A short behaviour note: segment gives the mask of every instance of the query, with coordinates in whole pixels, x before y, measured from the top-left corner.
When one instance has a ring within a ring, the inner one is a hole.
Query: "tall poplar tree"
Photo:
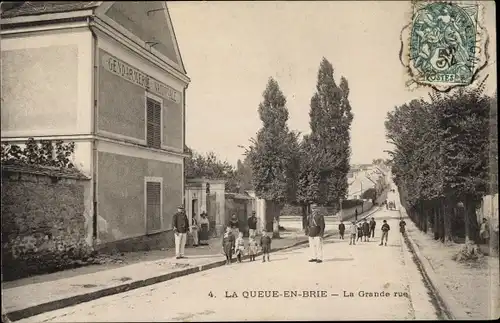
[[[273,237],[279,237],[279,215],[285,203],[295,200],[296,177],[298,166],[297,156],[298,152],[297,134],[289,131],[287,124],[288,112],[286,105],[286,99],[276,80],[270,77],[263,95],[263,100],[259,105],[258,112],[263,125],[257,134],[257,138],[252,143],[247,152],[252,170],[252,181],[257,197],[261,198],[266,200],[266,231],[273,231]]]
[[[298,199],[303,205],[313,203],[321,205],[336,205],[340,207],[338,202],[347,195],[348,190],[347,175],[349,170],[350,148],[350,129],[353,118],[351,107],[348,97],[349,93],[348,81],[343,76],[339,86],[335,83],[333,65],[323,57],[318,73],[316,92],[311,99],[310,108],[310,120],[311,134],[305,138],[302,144],[303,150],[309,152],[302,154],[301,162],[301,172],[299,178]]]

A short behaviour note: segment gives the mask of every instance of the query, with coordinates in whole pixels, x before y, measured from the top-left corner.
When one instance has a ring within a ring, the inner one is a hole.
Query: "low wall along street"
[[[2,264],[3,280],[12,280],[32,275],[50,272],[74,266],[89,256],[92,250],[85,240],[86,234],[86,226],[84,214],[84,185],[89,182],[83,175],[75,172],[71,175],[62,173],[59,169],[48,169],[41,167],[10,167],[2,164],[2,186],[1,201],[2,223]]]

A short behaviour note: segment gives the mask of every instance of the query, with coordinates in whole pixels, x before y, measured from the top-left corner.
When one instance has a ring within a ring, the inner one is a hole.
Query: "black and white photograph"
[[[500,319],[496,3],[492,1],[0,1],[1,244],[1,322],[164,322],[490,320]]]

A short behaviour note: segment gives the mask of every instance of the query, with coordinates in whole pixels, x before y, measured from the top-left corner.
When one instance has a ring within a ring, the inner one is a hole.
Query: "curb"
[[[75,305],[82,303],[92,301],[104,297],[125,292],[174,279],[191,274],[219,267],[225,265],[226,260],[220,260],[214,262],[189,268],[183,269],[158,276],[153,277],[143,280],[139,280],[103,289],[49,302],[22,309],[2,314],[11,321],[17,321],[29,317]],[[295,242],[291,245],[272,249],[270,253],[292,248],[302,245],[307,244],[309,240]],[[332,237],[333,234],[325,234],[324,238]],[[241,259],[249,259],[248,255]],[[260,251],[256,256],[263,255]]]
[[[442,280],[437,275],[434,271],[428,259],[422,255],[418,246],[406,230],[405,240],[410,250],[414,255],[418,267],[420,264],[420,270],[421,268],[423,278],[429,283],[431,291],[434,293],[441,305],[444,314],[451,320],[471,320],[471,317],[464,312],[462,306],[457,303]],[[405,214],[404,218],[410,219]],[[400,214],[402,215],[400,209]]]

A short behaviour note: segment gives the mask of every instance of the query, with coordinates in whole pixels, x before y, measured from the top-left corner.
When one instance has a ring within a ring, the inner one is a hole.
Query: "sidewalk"
[[[91,266],[63,272],[39,276],[21,281],[4,283],[2,287],[2,311],[13,321],[27,317],[107,296],[165,281],[193,273],[221,266],[225,264],[225,258],[221,253],[221,246],[220,239],[211,239],[209,247],[186,248],[186,259],[174,259],[172,250],[153,252],[153,258],[163,255],[161,259],[150,260],[117,266]],[[308,241],[306,236],[296,231],[285,231],[280,233],[282,239],[274,239],[272,245],[272,252],[304,244]]]
[[[438,290],[455,319],[472,319],[485,320],[498,318],[500,314],[499,265],[497,257],[485,256],[480,262],[469,264],[456,262],[451,257],[460,250],[461,244],[454,243],[444,244],[439,241],[435,241],[431,235],[420,231],[411,220],[407,217],[407,236],[409,241],[413,246],[416,254],[433,284]]]
[[[486,320],[498,318],[500,313],[499,269],[498,258],[492,257],[485,257],[483,262],[472,264],[463,264],[452,260],[452,256],[460,249],[461,244],[444,244],[439,241],[435,241],[431,235],[420,231],[408,216],[405,209],[400,203],[398,198],[396,203],[400,213],[406,223],[406,239],[413,254],[420,266],[422,274],[429,283],[429,287],[444,305],[444,309],[452,319],[468,320],[473,319]]]

